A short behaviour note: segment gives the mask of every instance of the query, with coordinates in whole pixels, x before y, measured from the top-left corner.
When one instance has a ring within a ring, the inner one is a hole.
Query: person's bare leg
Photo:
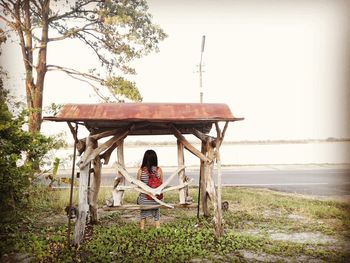
[[[140,224],[140,229],[143,230],[144,230],[145,224],[146,219],[142,218],[144,219],[141,219]]]
[[[158,220],[159,221],[155,221],[155,226],[158,230],[160,227],[160,221]]]

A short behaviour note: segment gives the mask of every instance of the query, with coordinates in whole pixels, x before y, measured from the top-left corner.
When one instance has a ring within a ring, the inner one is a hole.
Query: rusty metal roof
[[[206,133],[210,131],[213,122],[220,121],[235,121],[244,119],[242,118],[235,118],[226,104],[206,103],[102,103],[98,104],[67,104],[62,107],[57,115],[42,118],[45,120],[63,122],[61,121],[76,122],[82,122],[89,129],[105,129],[114,127],[124,127],[133,123],[150,123],[148,132],[144,131],[138,133],[135,130],[134,134],[166,134],[171,133],[159,128],[160,123],[172,123],[177,124],[187,129],[193,127],[200,128]]]

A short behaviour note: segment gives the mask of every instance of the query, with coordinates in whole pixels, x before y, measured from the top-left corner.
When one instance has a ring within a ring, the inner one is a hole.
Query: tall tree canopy
[[[111,100],[120,101],[122,97],[138,101],[143,100],[135,84],[123,78],[122,74],[134,74],[135,70],[130,65],[130,61],[148,54],[152,51],[158,51],[158,43],[167,36],[160,27],[152,23],[152,18],[148,11],[148,6],[145,0],[79,0],[75,1],[65,0],[0,0],[0,17],[5,23],[7,27],[7,32],[17,38],[21,49],[25,71],[25,82],[27,102],[29,113],[29,131],[34,132],[40,131],[42,114],[43,94],[45,77],[47,72],[57,70],[65,72],[72,77],[89,83],[94,89],[97,94],[105,100]],[[86,73],[76,68],[70,68],[60,65],[47,64],[47,56],[50,43],[63,40],[75,38],[91,49],[99,61],[103,70],[92,68]],[[100,87],[106,87],[110,92],[111,96],[105,96],[100,91]]]

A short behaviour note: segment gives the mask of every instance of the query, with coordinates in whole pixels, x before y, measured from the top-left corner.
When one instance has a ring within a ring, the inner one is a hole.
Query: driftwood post
[[[118,168],[118,172],[114,181],[113,192],[112,190],[113,200],[113,206],[121,206],[123,201],[123,197],[124,191],[122,190],[118,190],[117,187],[120,186],[124,186],[125,184],[125,180]],[[124,141],[121,141],[117,148],[117,160],[119,164],[123,167],[125,167],[124,156]]]
[[[98,219],[97,209],[98,209],[97,201],[100,188],[101,178],[101,169],[102,165],[101,163],[100,156],[96,156],[94,160],[93,161],[93,168],[94,170],[92,182],[90,190],[90,199],[89,197],[90,203],[90,222],[93,224],[97,223]]]
[[[202,209],[204,216],[208,217],[209,216],[208,203],[208,196],[206,188],[206,178],[204,174],[205,172],[205,162],[202,160],[200,160],[200,186],[199,184],[200,189],[201,199],[201,203]],[[201,151],[203,155],[206,155],[206,149],[205,142],[202,141],[201,146]]]
[[[184,147],[180,140],[177,140],[177,144],[178,162],[178,167],[184,166]],[[188,187],[185,187],[179,190],[179,200],[180,204],[185,204],[187,199],[188,191]],[[184,169],[180,171],[178,175],[179,184],[181,184],[185,182],[185,169]]]
[[[93,151],[94,147],[96,144],[96,140],[95,140],[89,136],[86,139],[86,149],[84,153],[83,157],[80,163],[80,174],[79,185],[78,208],[78,215],[75,227],[74,238],[74,244],[79,245],[83,238],[86,223],[87,215],[89,209],[88,200],[88,184],[89,166],[89,162],[84,163],[83,160],[90,155]]]
[[[213,141],[209,141],[207,144],[208,148],[208,158],[209,158],[213,160],[213,162],[209,163],[205,163],[205,171],[204,175],[206,179],[206,186],[207,192],[212,203],[214,210],[214,215],[215,235],[216,237],[220,237],[222,233],[222,218],[221,211],[219,208],[218,197],[213,178],[213,173],[214,163],[215,153],[213,143]]]
[[[218,207],[218,213],[220,216],[221,217],[217,219],[220,221],[221,226],[220,226],[222,230],[220,230],[220,233],[223,229],[222,228],[222,200],[221,196],[222,188],[221,175],[222,177],[221,164],[221,160],[219,148],[217,148],[216,152],[217,170],[217,189]]]

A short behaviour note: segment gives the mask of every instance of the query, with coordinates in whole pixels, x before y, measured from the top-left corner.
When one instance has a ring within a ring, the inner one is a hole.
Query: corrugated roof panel
[[[174,121],[178,122],[197,121],[216,121],[220,120],[225,121],[234,121],[243,119],[241,118],[235,118],[226,104],[204,103],[102,103],[98,104],[67,104],[62,107],[56,116],[48,117],[44,117],[44,120],[57,121],[86,121],[90,120],[99,121],[106,121],[110,120],[117,121],[142,121],[159,122]]]

